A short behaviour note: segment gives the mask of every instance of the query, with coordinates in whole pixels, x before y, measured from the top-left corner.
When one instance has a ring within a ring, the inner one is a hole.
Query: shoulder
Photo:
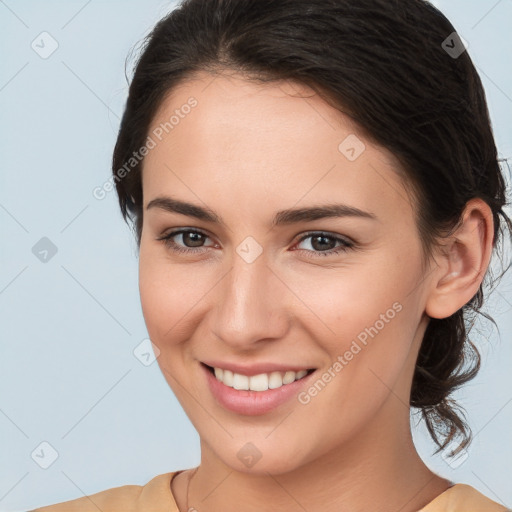
[[[41,507],[29,512],[96,512],[100,511],[105,512],[141,512],[151,506],[154,512],[161,510],[168,512],[174,512],[179,510],[171,508],[175,505],[170,486],[171,478],[179,471],[154,476],[146,485],[128,485],[107,489],[97,493],[68,501]]]
[[[481,493],[470,485],[464,484],[455,484],[440,495],[419,512],[466,512],[469,510],[477,510],[480,512],[511,512],[511,510],[493,500]]]

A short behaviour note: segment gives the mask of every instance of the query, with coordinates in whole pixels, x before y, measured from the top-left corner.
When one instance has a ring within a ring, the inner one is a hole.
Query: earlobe
[[[466,205],[460,226],[450,237],[436,257],[438,267],[434,273],[431,281],[433,287],[427,299],[425,310],[426,314],[432,318],[446,318],[452,315],[470,301],[478,291],[487,270],[492,253],[493,235],[493,219],[490,207],[482,200],[477,198],[469,201]]]

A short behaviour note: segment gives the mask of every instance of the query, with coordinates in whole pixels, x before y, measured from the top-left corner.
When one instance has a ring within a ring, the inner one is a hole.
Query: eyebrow
[[[376,214],[361,210],[355,207],[341,204],[327,204],[327,205],[281,210],[276,213],[272,222],[272,226],[288,225],[303,222],[309,222],[326,218],[351,217],[355,217],[374,220],[378,220]],[[224,220],[210,209],[179,200],[166,196],[160,196],[151,200],[147,205],[146,210],[157,208],[172,213],[176,213],[195,218],[204,221],[225,226]]]

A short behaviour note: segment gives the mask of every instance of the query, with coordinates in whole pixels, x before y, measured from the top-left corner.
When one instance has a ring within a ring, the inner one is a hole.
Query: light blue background
[[[132,353],[147,335],[139,303],[135,241],[121,217],[114,191],[101,201],[95,199],[91,191],[109,178],[111,155],[127,91],[123,65],[131,47],[175,4],[158,0],[116,1],[28,1],[0,0],[0,34],[2,49],[0,76],[1,150],[0,222],[1,228],[0,301],[1,324],[0,395],[0,511],[19,511],[71,499],[123,484],[143,484],[158,474],[199,464],[199,438],[161,374],[156,362],[146,367]],[[433,445],[422,426],[413,432],[419,451],[431,468],[454,481],[468,483],[497,501],[512,506],[512,385],[511,369],[512,356],[512,277],[508,274],[485,307],[498,323],[502,337],[489,322],[478,322],[472,336],[483,352],[484,362],[480,375],[456,395],[464,406],[476,437],[463,464],[454,470],[439,456],[431,456]],[[471,56],[481,73],[501,157],[512,156],[512,70],[510,66],[512,1],[444,0],[437,3],[468,43]],[[48,59],[41,59],[30,44],[42,31],[48,31],[60,46]],[[58,459],[47,469],[40,468],[30,456],[43,440],[58,451]],[[43,264],[31,251],[41,237],[48,237],[59,249],[55,256]]]

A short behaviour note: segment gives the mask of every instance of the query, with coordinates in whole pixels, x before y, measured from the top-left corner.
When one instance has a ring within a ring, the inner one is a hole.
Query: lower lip
[[[237,390],[228,386],[221,382],[209,371],[205,365],[201,364],[202,369],[206,376],[208,385],[213,395],[222,406],[231,411],[240,414],[251,416],[264,414],[276,408],[299,394],[299,393],[308,383],[311,377],[316,372],[312,372],[301,379],[297,380],[292,383],[283,385],[279,388],[265,391]]]

